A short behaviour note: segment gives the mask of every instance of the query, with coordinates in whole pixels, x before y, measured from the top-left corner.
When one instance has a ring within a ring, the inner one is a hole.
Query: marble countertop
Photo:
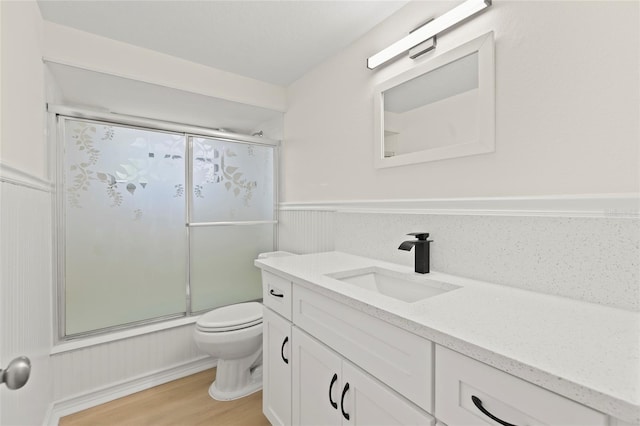
[[[256,266],[289,279],[303,286],[480,361],[571,399],[628,422],[640,423],[640,313],[633,312],[444,274],[433,271],[425,276],[429,279],[457,285],[458,289],[413,303],[404,302],[325,276],[337,272],[375,266],[419,276],[409,267],[338,252],[259,259],[254,262]]]

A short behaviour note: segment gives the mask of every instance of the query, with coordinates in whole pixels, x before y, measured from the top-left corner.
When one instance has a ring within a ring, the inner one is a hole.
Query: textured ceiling
[[[362,0],[352,1],[163,1],[61,1],[40,0],[39,5],[44,19],[53,22],[153,50],[226,71],[282,86],[289,85],[315,66],[347,46],[408,2],[404,0],[370,1]]]

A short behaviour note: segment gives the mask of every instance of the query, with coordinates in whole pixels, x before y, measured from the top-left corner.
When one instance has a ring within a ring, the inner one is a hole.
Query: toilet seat
[[[261,319],[245,324],[233,325],[225,327],[206,327],[196,324],[197,330],[208,333],[215,333],[235,331],[242,329],[251,327],[256,325],[260,325],[262,323],[262,319]]]
[[[255,302],[246,302],[222,307],[213,310],[201,316],[196,323],[196,327],[199,331],[211,333],[225,332],[248,328],[262,323],[262,304]]]

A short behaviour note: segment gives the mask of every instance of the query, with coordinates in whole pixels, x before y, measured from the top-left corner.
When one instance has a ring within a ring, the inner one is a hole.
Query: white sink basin
[[[406,274],[378,267],[371,267],[362,269],[343,271],[326,275],[343,282],[399,300],[411,303],[441,294],[458,288],[460,287],[451,284],[433,280],[419,274]]]

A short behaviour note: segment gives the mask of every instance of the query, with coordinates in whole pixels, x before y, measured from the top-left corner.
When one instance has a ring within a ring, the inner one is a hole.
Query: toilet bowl
[[[201,350],[218,359],[216,377],[209,389],[209,394],[213,399],[225,401],[241,398],[262,389],[262,304],[255,302],[248,302],[217,308],[201,316],[197,322],[194,333],[194,338],[197,345]]]

